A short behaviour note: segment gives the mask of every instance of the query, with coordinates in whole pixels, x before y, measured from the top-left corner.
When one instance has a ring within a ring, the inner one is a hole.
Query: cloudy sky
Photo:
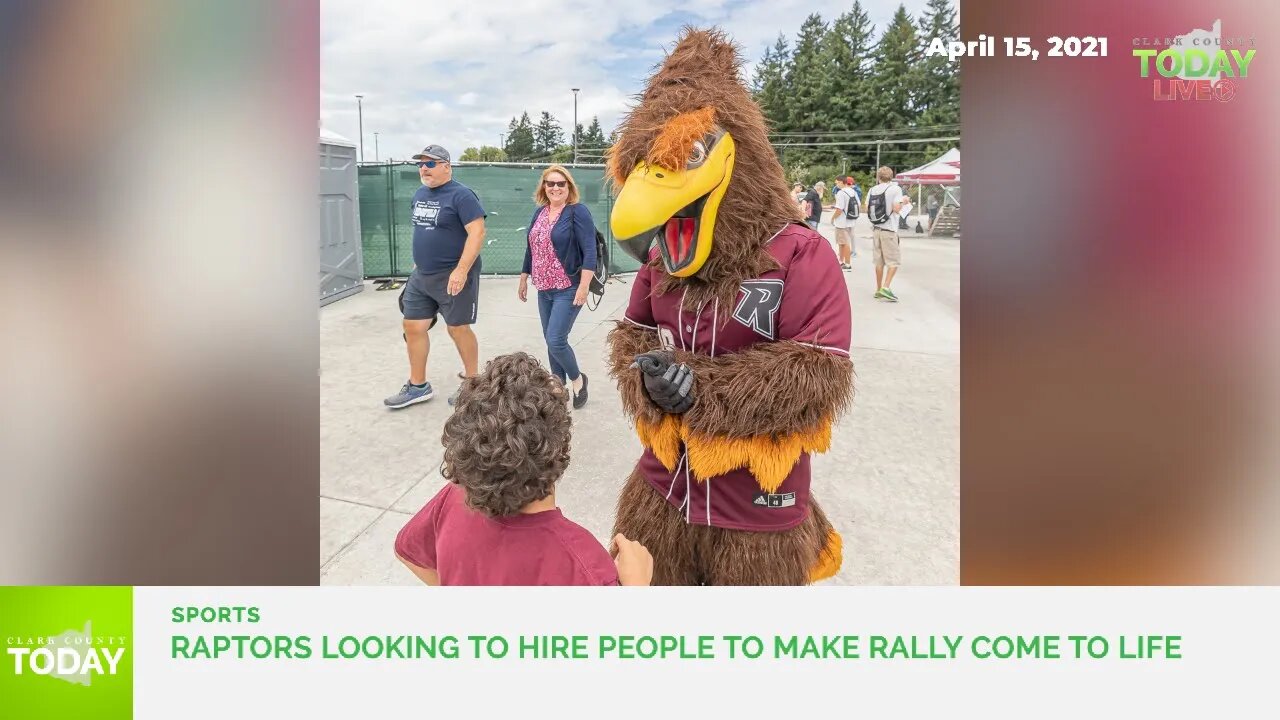
[[[497,145],[511,118],[527,110],[534,119],[544,109],[555,115],[568,135],[573,115],[573,87],[579,87],[578,118],[584,128],[597,115],[607,135],[684,24],[721,26],[743,47],[749,70],[782,31],[792,45],[804,17],[816,11],[829,23],[853,3],[820,3],[806,0],[590,0],[495,3],[481,0],[321,0],[321,120],[324,127],[356,142],[359,136],[355,95],[362,93],[365,159],[374,160],[374,131],[378,132],[379,157],[407,158],[430,142],[441,144],[457,156],[466,146]],[[898,7],[898,0],[862,0],[878,35]],[[917,18],[926,0],[903,0],[908,12]]]

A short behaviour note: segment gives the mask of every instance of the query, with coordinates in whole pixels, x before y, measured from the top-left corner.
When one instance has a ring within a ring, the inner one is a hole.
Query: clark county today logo
[[[92,629],[92,620],[86,620],[81,631],[69,629],[56,636],[6,637],[7,653],[12,657],[14,674],[21,676],[28,672],[47,676],[70,683],[91,686],[94,675],[116,675],[129,638],[121,636],[94,636]]]
[[[1184,100],[1228,102],[1235,97],[1240,78],[1245,78],[1256,53],[1254,37],[1221,37],[1221,20],[1215,20],[1210,30],[1195,29],[1185,34],[1166,38],[1133,38],[1133,56],[1139,59],[1139,71],[1142,78],[1153,77],[1153,100],[1162,101]]]
[[[82,717],[109,720],[133,717],[133,588],[125,587],[0,586],[0,668],[0,718],[67,718]]]

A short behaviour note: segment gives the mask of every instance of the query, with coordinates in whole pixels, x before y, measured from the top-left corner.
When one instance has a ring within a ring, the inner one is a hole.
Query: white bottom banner
[[[135,664],[134,707],[137,718],[377,717],[377,713],[413,712],[417,716],[685,717],[705,713],[735,717],[787,717],[813,711],[847,717],[875,710],[909,717],[960,711],[990,717],[1167,716],[1280,716],[1277,694],[1280,588],[357,588],[136,588],[134,600]]]

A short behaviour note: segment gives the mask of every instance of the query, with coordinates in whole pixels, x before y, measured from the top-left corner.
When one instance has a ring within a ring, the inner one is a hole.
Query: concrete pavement
[[[959,575],[959,240],[903,236],[903,268],[893,286],[902,302],[875,301],[869,229],[863,216],[855,236],[859,254],[846,276],[853,315],[853,358],[857,378],[854,408],[835,428],[832,451],[814,458],[813,492],[844,539],[844,566],[830,584],[955,584]],[[393,558],[395,533],[445,482],[438,472],[443,452],[440,438],[461,363],[443,327],[433,329],[429,373],[437,398],[397,412],[384,409],[381,400],[398,389],[408,374],[395,291],[378,292],[370,285],[361,293],[321,308],[321,583],[328,585],[417,584],[417,580]],[[605,335],[627,306],[631,276],[623,276],[624,283],[611,283],[599,309],[582,312],[570,337],[583,370],[592,378],[590,403],[574,413],[573,461],[557,489],[557,500],[567,516],[607,542],[617,495],[640,452],[640,445],[622,413],[618,396],[605,371]],[[536,304],[517,301],[515,277],[482,279],[480,320],[476,326],[482,360],[522,349],[546,362]],[[830,239],[834,229],[825,223],[819,230]]]

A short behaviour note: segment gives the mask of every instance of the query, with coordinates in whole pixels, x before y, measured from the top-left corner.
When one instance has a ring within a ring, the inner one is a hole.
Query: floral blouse
[[[541,291],[567,289],[573,285],[556,254],[551,239],[551,231],[566,205],[552,217],[550,206],[544,206],[535,222],[529,237],[532,259],[532,280],[535,288]]]

